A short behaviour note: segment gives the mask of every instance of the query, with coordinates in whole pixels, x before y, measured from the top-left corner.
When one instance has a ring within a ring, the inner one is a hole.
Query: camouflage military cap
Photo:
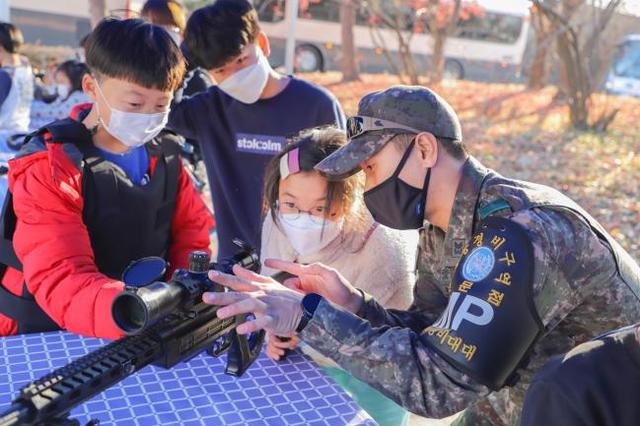
[[[358,116],[349,118],[347,125],[347,133],[349,137],[349,143],[319,163],[315,168],[331,179],[342,179],[359,171],[359,164],[373,156],[389,142],[394,134],[428,132],[437,137],[462,141],[462,134],[460,122],[453,108],[442,98],[430,89],[419,86],[405,86],[399,85],[384,90],[370,93],[361,99],[358,110]]]

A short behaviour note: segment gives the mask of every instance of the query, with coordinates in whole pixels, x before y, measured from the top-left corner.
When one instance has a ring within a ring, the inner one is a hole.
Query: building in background
[[[9,21],[9,0],[0,0],[0,21],[6,22]]]
[[[66,46],[77,47],[81,39],[90,32],[91,28],[89,10],[89,0],[0,0],[0,17],[3,10],[8,8],[9,15],[7,19],[22,30],[26,43],[47,46]],[[123,17],[125,9],[139,10],[144,0],[106,0],[107,12]]]

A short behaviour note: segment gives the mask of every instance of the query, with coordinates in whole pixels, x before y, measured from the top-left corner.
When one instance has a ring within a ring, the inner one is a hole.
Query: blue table
[[[202,354],[169,370],[148,366],[73,410],[72,417],[84,424],[92,418],[99,419],[102,425],[319,425],[375,425],[368,415],[337,385],[306,357],[298,353],[291,353],[285,361],[275,363],[263,354],[241,378],[225,375],[226,356],[215,358]],[[60,332],[0,337],[0,412],[5,410],[23,385],[103,345],[106,341]]]

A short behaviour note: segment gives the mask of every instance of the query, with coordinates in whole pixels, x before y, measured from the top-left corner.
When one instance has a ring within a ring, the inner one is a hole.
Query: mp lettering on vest
[[[244,152],[256,154],[271,155],[279,153],[286,144],[286,138],[279,136],[260,135],[237,133],[237,150],[240,152]]]

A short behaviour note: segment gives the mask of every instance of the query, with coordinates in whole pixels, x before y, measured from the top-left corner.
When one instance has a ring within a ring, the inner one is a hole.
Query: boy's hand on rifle
[[[232,268],[235,275],[226,274],[215,271],[209,271],[209,279],[215,282],[225,286],[231,290],[226,292],[208,292],[203,294],[204,303],[224,306],[217,311],[217,316],[223,319],[242,314],[253,314],[256,318],[245,322],[237,327],[237,333],[242,334],[248,334],[263,329],[272,334],[285,337],[293,335],[302,317],[301,301],[304,295],[299,292],[288,288],[271,278],[260,275],[236,265]]]

